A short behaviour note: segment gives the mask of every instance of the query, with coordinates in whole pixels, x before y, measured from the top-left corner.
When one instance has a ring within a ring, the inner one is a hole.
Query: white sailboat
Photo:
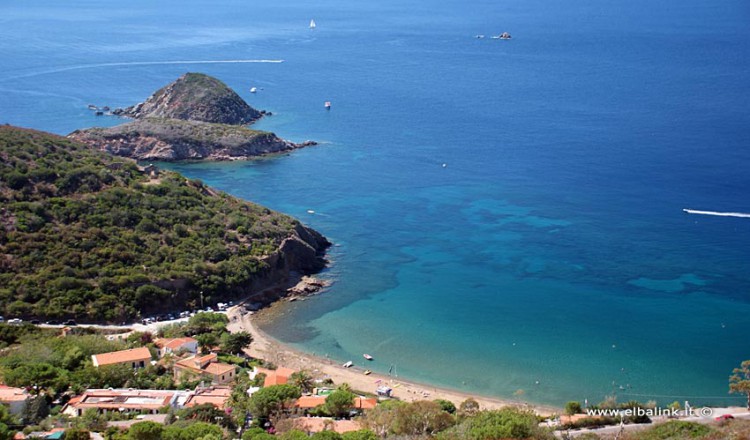
[[[315,19],[311,19],[309,26],[310,29],[314,29],[316,28],[316,24],[314,20]]]

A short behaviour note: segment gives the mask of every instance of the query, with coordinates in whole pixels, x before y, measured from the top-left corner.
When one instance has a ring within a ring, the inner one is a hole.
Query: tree
[[[43,395],[39,395],[27,401],[23,409],[21,417],[25,425],[30,425],[38,423],[49,415],[49,406],[46,397]]]
[[[293,385],[298,387],[303,392],[310,392],[314,386],[313,378],[307,371],[303,370],[298,372],[294,372],[289,378],[289,382]]]
[[[277,438],[268,433],[261,428],[255,427],[249,429],[242,434],[242,440],[273,440]]]
[[[324,430],[326,431],[321,431],[314,434],[311,438],[311,439],[316,440],[341,440],[341,435],[334,431],[330,431]]]
[[[740,367],[734,369],[732,374],[729,379],[729,389],[731,393],[745,394],[747,397],[747,408],[750,409],[750,360],[746,360],[742,362]]]
[[[161,424],[149,421],[134,423],[129,429],[127,433],[128,439],[135,440],[161,440],[162,432],[164,428]]]
[[[360,430],[356,431],[352,431],[344,433],[341,436],[342,440],[377,440],[375,433],[369,430]]]
[[[356,396],[345,388],[339,387],[339,388],[327,396],[325,400],[325,409],[334,417],[343,417],[347,416],[354,406],[354,400]]]
[[[444,411],[450,414],[454,414],[456,411],[456,406],[450,401],[443,399],[437,399],[433,401],[438,404],[442,409]]]
[[[221,428],[219,426],[201,422],[190,423],[188,422],[179,421],[164,428],[162,435],[162,440],[194,440],[205,437],[209,435],[213,435],[222,438],[223,433]]]
[[[529,438],[540,439],[550,438],[551,434],[539,427],[537,416],[532,411],[528,410],[510,407],[506,407],[499,410],[491,411],[482,411],[472,418],[467,420],[469,437],[473,439],[493,439],[497,438],[510,439],[525,439]]]
[[[72,428],[65,431],[63,438],[65,440],[90,440],[90,433],[88,430],[76,428]]]
[[[203,333],[195,336],[202,353],[206,354],[210,352],[211,348],[218,344],[219,340],[215,333]]]
[[[305,433],[299,430],[293,429],[282,434],[280,437],[281,440],[308,440],[309,436]]]
[[[240,354],[244,348],[250,345],[253,339],[251,335],[244,331],[234,333],[224,333],[221,337],[221,346],[222,350],[231,354]]]
[[[301,397],[301,392],[297,387],[287,384],[275,385],[269,387],[263,388],[256,392],[251,396],[249,405],[251,413],[257,418],[266,418],[273,413],[284,409],[286,402]]]
[[[443,410],[441,406],[437,403],[429,401],[417,401],[396,408],[396,412],[391,429],[395,434],[413,436],[432,436],[439,432],[448,428],[454,424],[454,418],[449,414]]]
[[[582,408],[580,402],[574,401],[570,401],[565,404],[565,414],[571,416],[575,414],[578,414],[582,412]]]
[[[479,403],[475,400],[471,398],[468,398],[459,405],[458,415],[463,417],[472,416],[478,413],[480,408]]]

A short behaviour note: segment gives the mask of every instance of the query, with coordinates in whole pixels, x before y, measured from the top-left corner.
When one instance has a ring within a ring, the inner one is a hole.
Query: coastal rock
[[[278,138],[274,133],[253,130],[240,126],[174,119],[158,118],[146,118],[118,126],[106,128],[92,128],[73,132],[68,137],[114,155],[147,161],[216,160],[235,160],[282,152],[317,144],[311,141],[297,144]]]
[[[145,101],[136,105],[123,109],[116,109],[111,113],[115,115],[131,117],[137,119],[153,117],[178,119],[236,125],[243,125],[248,124],[260,118],[262,113],[248,105],[239,95],[219,80],[208,75],[197,73],[187,73],[172,83],[157,91]]]

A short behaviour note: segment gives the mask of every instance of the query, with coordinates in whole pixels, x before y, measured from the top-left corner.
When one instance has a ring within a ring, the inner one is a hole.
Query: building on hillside
[[[185,407],[191,407],[209,403],[215,406],[217,409],[224,410],[232,392],[232,388],[225,386],[211,386],[213,387],[202,388],[198,388],[192,393],[190,395],[185,403]]]
[[[105,414],[109,412],[152,414],[157,414],[161,408],[166,407],[177,409],[183,408],[190,394],[190,391],[164,390],[111,389],[91,389],[85,391],[82,395],[72,398],[64,407],[62,412],[73,417],[81,416],[88,409],[95,409],[100,413]]]
[[[92,361],[94,366],[97,367],[111,365],[124,365],[135,369],[140,368],[144,368],[151,363],[152,357],[148,348],[144,347],[138,348],[100,354],[96,355],[92,355]]]
[[[326,430],[334,431],[340,434],[352,431],[363,429],[362,425],[358,421],[352,420],[335,420],[331,418],[315,417],[298,417],[300,418],[291,419],[293,428],[304,432],[309,435]]]
[[[262,386],[266,387],[274,385],[279,385],[288,383],[289,378],[292,374],[296,372],[295,370],[283,367],[280,367],[275,370],[272,370],[259,367],[256,367],[251,375],[251,379],[254,379],[257,374],[265,374],[264,385]]]
[[[327,396],[317,395],[313,395],[309,396],[302,396],[295,401],[294,407],[307,411],[308,410],[313,409],[325,403]],[[378,403],[377,398],[367,398],[358,396],[354,398],[353,406],[353,410],[360,412],[372,409],[376,407]]]
[[[0,385],[0,403],[5,405],[9,408],[9,412],[14,415],[18,415],[21,414],[26,404],[32,397],[27,391],[21,388],[9,387],[4,385]]]
[[[216,385],[228,383],[236,377],[236,366],[218,362],[218,356],[214,353],[203,356],[194,356],[177,361],[173,367],[175,381],[179,383],[186,378],[194,378],[203,377],[210,380],[212,384]]]
[[[196,339],[189,337],[183,337],[181,338],[174,338],[168,339],[160,338],[155,340],[154,343],[157,349],[159,359],[167,354],[172,354],[189,353],[196,354],[198,350],[198,342]]]

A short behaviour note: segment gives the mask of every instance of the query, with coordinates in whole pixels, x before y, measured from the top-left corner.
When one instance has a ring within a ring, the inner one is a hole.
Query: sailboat
[[[314,20],[315,19],[311,19],[309,26],[310,29],[314,29],[316,28],[316,24]]]

